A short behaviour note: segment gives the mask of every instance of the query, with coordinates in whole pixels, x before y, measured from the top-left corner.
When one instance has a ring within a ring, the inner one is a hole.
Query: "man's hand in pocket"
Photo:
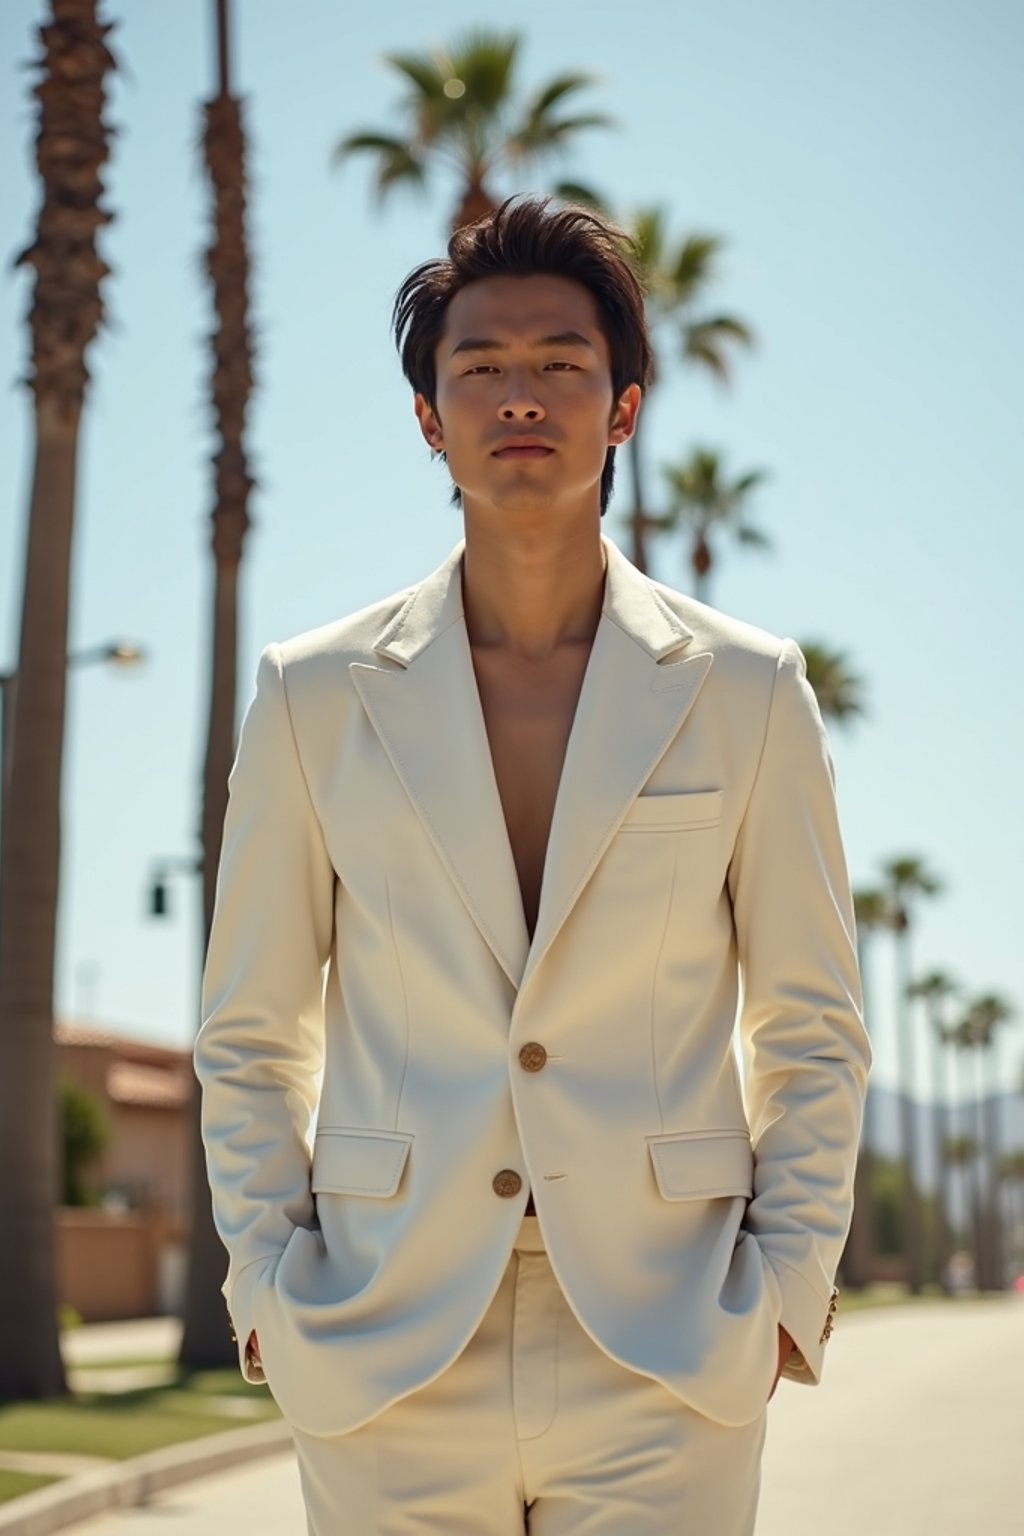
[[[783,1326],[778,1324],[779,1353],[777,1370],[768,1401],[770,1401],[775,1392],[783,1369],[795,1345],[794,1341]]]
[[[248,1363],[258,1368],[262,1369],[262,1364],[259,1349],[257,1333],[254,1329],[249,1336],[246,1347],[246,1359]]]

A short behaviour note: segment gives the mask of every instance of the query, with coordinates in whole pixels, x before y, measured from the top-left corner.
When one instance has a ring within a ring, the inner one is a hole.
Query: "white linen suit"
[[[784,1375],[816,1384],[834,1309],[833,1280],[847,1232],[870,1049],[862,1023],[853,916],[826,737],[798,647],[650,581],[607,538],[604,604],[574,719],[554,811],[535,936],[528,936],[472,665],[462,603],[461,545],[423,582],[340,621],[264,651],[233,770],[195,1059],[216,1224],[230,1256],[224,1291],[248,1379],[265,1379],[243,1352],[255,1327],[267,1379],[288,1421],[313,1436],[343,1435],[441,1375],[471,1338],[503,1279],[531,1187],[552,1269],[582,1327],[612,1360],[661,1382],[684,1403],[721,1425],[747,1425],[763,1411],[777,1365],[780,1321],[798,1344]],[[732,1046],[741,983],[742,1079]]]

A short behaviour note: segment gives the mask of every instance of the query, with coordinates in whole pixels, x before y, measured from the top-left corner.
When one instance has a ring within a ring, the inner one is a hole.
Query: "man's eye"
[[[560,360],[556,360],[545,365],[547,367],[576,371],[577,365],[567,361]],[[495,371],[495,365],[475,365],[466,370],[464,376],[469,376],[484,371]]]

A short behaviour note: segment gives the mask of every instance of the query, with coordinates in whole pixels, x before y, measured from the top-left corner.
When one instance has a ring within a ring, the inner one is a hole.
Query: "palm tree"
[[[896,941],[898,981],[897,986],[897,1037],[900,1077],[899,1100],[905,1187],[905,1227],[908,1267],[908,1284],[911,1294],[919,1294],[922,1282],[922,1254],[919,1192],[916,1174],[915,1133],[913,1103],[914,1081],[914,1058],[909,989],[912,975],[911,954],[911,901],[923,895],[935,895],[942,886],[918,857],[899,857],[886,862],[883,870],[892,912],[892,926]]]
[[[666,513],[646,518],[646,526],[660,534],[687,534],[689,546],[689,562],[693,574],[694,594],[699,600],[708,601],[708,586],[714,559],[711,540],[714,531],[732,535],[741,544],[766,549],[770,547],[768,538],[748,521],[746,504],[752,490],[766,478],[765,471],[751,470],[731,482],[725,480],[719,455],[712,449],[696,446],[686,462],[662,467],[670,493]]]
[[[509,175],[517,184],[542,161],[567,148],[585,128],[613,126],[605,114],[565,112],[568,99],[596,82],[592,76],[575,71],[558,75],[523,101],[517,99],[516,65],[522,38],[479,29],[465,32],[451,49],[422,54],[391,53],[383,61],[402,78],[407,90],[400,106],[404,128],[399,134],[362,130],[340,139],[333,154],[336,165],[357,154],[369,154],[375,161],[375,187],[379,203],[398,184],[425,188],[429,175],[443,168],[455,173],[459,198],[449,224],[453,232],[494,210],[502,199],[495,188],[498,180]],[[575,183],[561,183],[554,189],[559,195],[601,206],[597,193]]]
[[[844,1283],[853,1290],[868,1284],[872,1276],[876,1246],[874,1186],[874,1160],[875,1148],[874,1101],[869,1087],[865,1102],[861,1142],[855,1175],[853,1215],[842,1262]],[[879,890],[862,888],[853,892],[857,949],[865,1023],[870,1030],[872,1015],[869,1003],[869,980],[867,962],[870,935],[891,927],[891,915],[887,897]]]
[[[977,1139],[970,1131],[972,1119],[977,1120],[978,1108],[975,1102],[972,1118],[972,1102],[975,1098],[972,1068],[977,1041],[970,1018],[965,1016],[951,1030],[949,1040],[956,1054],[960,1077],[961,1131],[958,1139],[967,1149],[962,1160],[968,1179],[969,1210],[976,1285],[982,1285],[984,1264],[983,1209],[984,1192],[983,1173],[979,1158],[980,1148]]]
[[[457,176],[458,200],[449,225],[453,232],[496,208],[502,199],[494,183],[514,171],[517,182],[555,152],[563,151],[586,128],[614,126],[614,120],[602,113],[564,113],[567,98],[597,82],[580,71],[560,74],[520,105],[515,102],[515,74],[520,38],[477,29],[464,35],[449,51],[385,55],[385,62],[400,75],[407,89],[400,108],[406,126],[400,134],[362,130],[343,137],[334,149],[336,165],[357,154],[368,154],[375,160],[375,187],[379,203],[399,184],[425,189],[432,172],[445,169]],[[668,248],[662,209],[637,212],[626,231],[634,242],[627,250],[646,288],[651,326],[672,325],[678,332],[683,359],[706,368],[724,384],[730,378],[725,342],[753,343],[750,328],[732,316],[695,312],[702,290],[710,281],[722,242],[713,236],[691,235],[677,248]],[[646,571],[647,506],[642,489],[641,417],[628,444],[634,491],[633,559]],[[558,181],[551,190],[560,198],[583,204],[611,217],[607,204],[594,189],[575,181]]]
[[[239,572],[248,525],[248,496],[254,485],[244,441],[246,417],[253,385],[253,345],[248,306],[249,262],[245,220],[246,206],[245,136],[239,100],[231,94],[228,0],[215,0],[219,92],[204,108],[203,153],[214,198],[213,236],[206,255],[206,269],[212,285],[216,326],[212,339],[212,397],[218,442],[214,457],[212,663],[202,801],[203,952],[209,943],[229,774],[234,754],[237,686],[237,599]],[[234,1353],[220,1290],[226,1266],[226,1254],[214,1227],[200,1128],[200,1089],[195,1082],[192,1097],[192,1221],[180,1361],[191,1369],[230,1363]]]
[[[59,879],[61,778],[78,440],[88,381],[86,353],[105,316],[100,284],[110,271],[97,252],[96,232],[112,218],[100,205],[110,130],[104,119],[106,75],[117,66],[105,40],[113,29],[98,18],[98,0],[52,0],[52,17],[39,28],[41,77],[33,90],[41,106],[35,152],[43,196],[34,240],[13,263],[34,269],[35,283],[30,312],[35,442],[13,720],[5,722],[11,734],[3,847],[3,906],[0,923],[0,1220],[6,1258],[0,1265],[0,1400],[62,1395],[66,1386],[59,1347],[53,1214],[59,1191],[56,1074],[52,1039],[54,961]]]
[[[979,998],[969,1006],[961,1026],[974,1049],[976,1064],[978,1139],[982,1154],[978,1173],[979,1239],[979,1286],[983,1289],[1001,1290],[1004,1282],[1003,1272],[1002,1237],[999,1220],[999,1188],[1000,1138],[998,1120],[998,1098],[1000,1090],[996,1045],[998,1030],[1015,1015],[1005,999],[989,994]],[[986,1059],[989,1065],[989,1080],[986,1092],[985,1075]]]
[[[971,1173],[977,1152],[976,1142],[968,1135],[958,1134],[950,1137],[944,1148],[944,1164],[951,1174],[954,1169],[962,1170],[964,1202],[968,1226],[972,1233],[971,1244],[975,1257],[973,1261],[975,1284],[977,1280],[977,1263],[974,1239],[974,1206],[971,1183]],[[945,1045],[956,1048],[957,1044],[955,1029],[947,1032]]]
[[[850,671],[848,659],[844,652],[832,650],[817,641],[800,641],[800,648],[805,658],[808,682],[815,694],[823,717],[844,723],[856,716],[862,716],[866,713],[862,679]]]
[[[949,1138],[945,1104],[943,1048],[950,1032],[944,1021],[943,1012],[945,1001],[956,993],[956,988],[950,977],[935,970],[910,986],[909,995],[924,1001],[930,1027],[933,1108],[937,1177],[937,1193],[935,1251],[935,1267],[938,1279],[944,1290],[948,1290],[948,1262],[951,1250],[951,1237],[948,1216],[949,1197],[948,1170],[945,1153]]]
[[[668,242],[665,210],[654,206],[637,212],[623,224],[633,243],[629,253],[638,269],[647,295],[647,311],[656,350],[647,396],[658,381],[657,341],[662,330],[674,333],[683,362],[701,367],[725,386],[731,379],[728,344],[753,345],[756,337],[748,325],[733,315],[707,312],[703,307],[704,293],[715,277],[715,264],[725,242],[719,237],[693,233],[675,247]],[[645,412],[639,412],[628,447],[633,487],[633,508],[629,518],[632,540],[631,560],[642,572],[648,569],[647,535],[654,515],[647,499],[644,468]]]

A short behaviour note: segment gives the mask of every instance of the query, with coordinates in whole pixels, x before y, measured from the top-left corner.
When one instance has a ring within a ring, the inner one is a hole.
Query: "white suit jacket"
[[[727,1426],[748,1423],[763,1410],[777,1365],[780,1320],[798,1344],[784,1375],[817,1383],[835,1304],[832,1284],[852,1215],[852,1187],[870,1055],[861,1015],[853,914],[825,733],[798,647],[652,582],[606,539],[606,593],[558,787],[535,934],[530,942],[485,731],[463,613],[460,544],[426,580],[363,611],[263,652],[233,769],[195,1059],[216,1225],[230,1255],[224,1292],[241,1350],[255,1327],[267,1380],[287,1419],[314,1435],[343,1434],[442,1373],[470,1338],[497,1291],[531,1190],[553,1270],[583,1328],[612,1359],[661,1382],[689,1406]],[[732,1046],[738,1018],[743,1073]],[[249,1380],[265,1376],[241,1355]]]

